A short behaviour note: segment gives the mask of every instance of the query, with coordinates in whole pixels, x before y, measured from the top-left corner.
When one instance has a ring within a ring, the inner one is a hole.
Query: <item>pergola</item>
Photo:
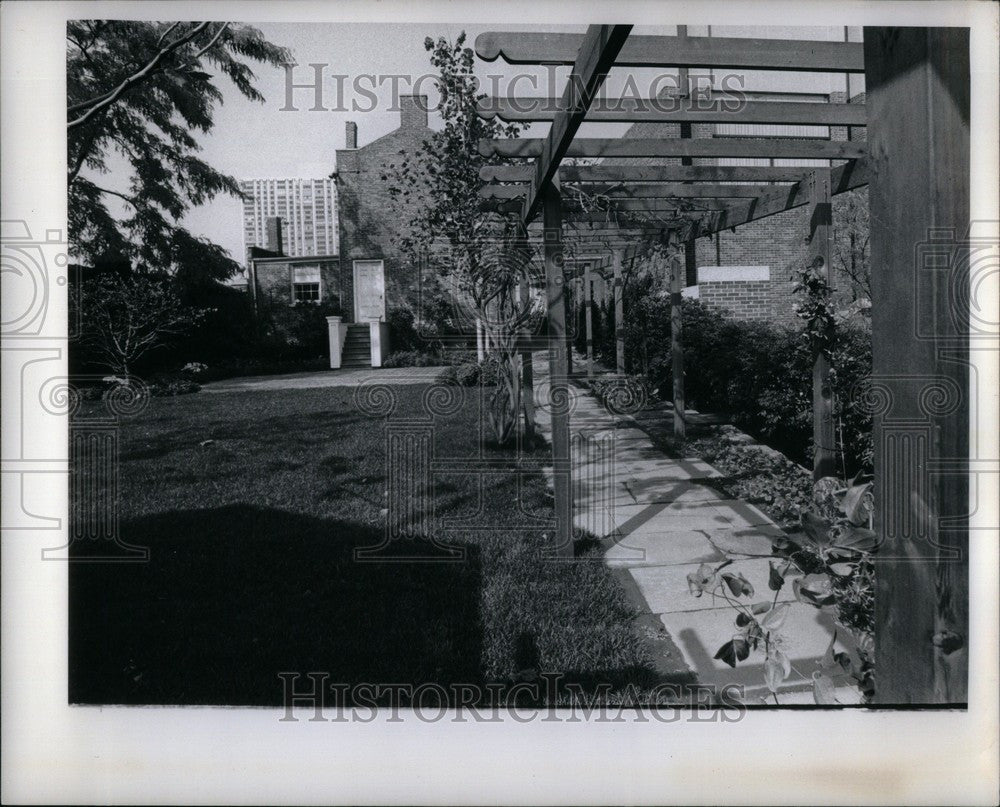
[[[559,99],[484,99],[479,114],[515,121],[552,123],[547,137],[481,141],[480,152],[486,157],[523,158],[525,163],[488,166],[482,170],[484,206],[517,215],[528,238],[540,213],[543,238],[552,401],[566,397],[568,379],[564,295],[563,224],[570,220],[598,227],[595,237],[624,247],[633,232],[659,231],[671,252],[675,430],[684,434],[683,358],[679,342],[682,257],[692,260],[694,239],[808,204],[810,264],[831,276],[832,196],[868,184],[871,228],[873,371],[871,391],[875,430],[876,527],[882,541],[876,559],[876,625],[877,703],[962,703],[966,700],[968,623],[968,311],[961,293],[968,290],[968,268],[960,253],[969,222],[969,42],[967,28],[864,28],[864,43],[691,37],[679,26],[677,36],[632,35],[629,25],[592,25],[585,34],[483,33],[475,43],[479,58],[520,64],[572,66],[565,90]],[[704,68],[863,73],[867,82],[865,103],[820,104],[776,101],[733,103],[693,96],[686,91],[688,68]],[[612,67],[679,68],[681,96],[668,105],[657,99],[594,102],[600,87]],[[866,126],[866,140],[691,138],[691,124],[722,123]],[[572,513],[568,414],[553,405],[552,422],[558,554],[572,556]],[[815,477],[834,474],[832,399],[827,361],[817,356],[813,382]],[[680,123],[680,138],[578,138],[583,121]],[[843,162],[831,168],[788,168],[694,165],[693,159],[717,157],[814,159]],[[610,210],[592,212],[573,204],[571,190],[608,197]],[[634,165],[634,158],[680,158],[680,165]],[[562,165],[564,158],[601,158],[599,165]],[[949,260],[923,258],[947,253]]]

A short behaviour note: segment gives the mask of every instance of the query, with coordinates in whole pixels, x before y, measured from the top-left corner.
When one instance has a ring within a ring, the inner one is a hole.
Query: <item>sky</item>
[[[324,178],[336,169],[335,150],[345,146],[345,123],[351,119],[358,124],[358,144],[362,146],[397,127],[399,116],[391,107],[393,75],[403,95],[423,76],[434,75],[424,43],[426,37],[455,39],[464,29],[470,48],[483,26],[452,24],[265,23],[258,26],[270,42],[290,48],[297,66],[292,71],[293,83],[313,83],[315,63],[324,66],[323,105],[334,109],[313,112],[314,90],[295,89],[292,104],[298,111],[286,109],[286,70],[253,64],[257,87],[265,99],[263,103],[246,100],[224,76],[217,80],[225,102],[216,109],[214,130],[198,137],[203,149],[200,156],[217,169],[238,178]],[[232,257],[241,263],[245,260],[241,201],[232,197],[220,197],[188,213],[184,222],[193,233],[206,237],[227,249]],[[517,73],[534,77],[517,83],[517,95],[560,95],[569,68],[559,68],[554,78],[542,68],[514,67],[499,62],[478,64],[477,72],[486,85],[504,88]],[[824,92],[845,88],[843,75],[745,72],[746,89]],[[844,28],[732,28],[713,26],[710,35],[843,40]],[[580,130],[580,136],[615,136],[628,127],[618,124],[589,124]],[[124,161],[111,159],[112,187],[125,185]],[[626,77],[624,71],[614,70],[607,80],[608,93],[621,92]],[[640,88],[664,71],[632,70]],[[374,86],[373,76],[385,77],[375,91],[377,103],[351,87],[360,86],[362,91]],[[674,26],[635,28],[634,33],[675,34]],[[583,32],[584,26],[546,27],[548,31]],[[435,102],[436,94],[429,78],[419,85]],[[536,124],[526,135],[544,136],[548,124]],[[710,32],[703,26],[689,28],[689,36],[704,36]],[[525,26],[489,26],[489,30],[526,30]],[[860,29],[850,30],[850,40],[860,40]],[[852,77],[852,93],[860,90],[858,77]],[[337,76],[343,76],[344,93],[338,91]],[[432,110],[431,127],[438,123]],[[362,109],[349,109],[355,101]]]

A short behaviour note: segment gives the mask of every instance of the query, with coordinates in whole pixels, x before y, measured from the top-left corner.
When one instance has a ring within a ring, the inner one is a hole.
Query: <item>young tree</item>
[[[868,194],[867,187],[835,196],[833,213],[834,229],[834,265],[848,281],[852,301],[871,301],[870,236]]]
[[[71,295],[71,299],[81,307],[81,343],[92,351],[93,359],[119,375],[128,376],[139,359],[184,333],[201,318],[202,312],[184,304],[174,289],[174,281],[166,276],[135,273],[128,275],[108,274],[82,283],[79,295]]]
[[[216,77],[226,75],[245,98],[262,102],[249,62],[277,66],[290,61],[290,52],[265,40],[257,28],[228,22],[159,22],[124,20],[68,21],[67,85],[69,217],[71,249],[77,257],[92,262],[101,255],[117,254],[154,271],[168,271],[183,266],[205,278],[224,280],[240,268],[222,248],[190,233],[177,223],[192,205],[199,205],[222,193],[241,195],[236,180],[216,170],[197,156],[201,148],[193,133],[211,131],[215,106],[224,100]],[[129,163],[130,177],[109,188],[101,184],[100,175],[109,173],[108,158],[115,151]],[[121,200],[128,212],[120,220],[107,208],[110,198]]]
[[[518,335],[538,317],[537,299],[532,295],[521,296],[519,285],[526,283],[531,257],[516,222],[483,210],[478,192],[481,186],[480,169],[490,161],[477,151],[480,138],[510,138],[518,135],[519,126],[478,116],[476,102],[483,97],[474,73],[475,53],[465,45],[464,31],[454,42],[427,37],[424,44],[439,75],[437,82],[440,96],[438,111],[445,125],[412,153],[403,153],[382,175],[395,199],[422,202],[399,245],[418,261],[444,245],[445,257],[434,266],[441,276],[449,276],[477,319],[485,324],[492,358],[498,368],[499,382],[490,402],[490,421],[498,442],[505,443],[513,435],[522,401],[519,382],[517,344]]]

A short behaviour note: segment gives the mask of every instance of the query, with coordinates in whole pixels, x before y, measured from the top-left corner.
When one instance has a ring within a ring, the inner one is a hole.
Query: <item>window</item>
[[[292,298],[293,304],[304,303],[319,303],[321,296],[321,282],[320,269],[318,265],[309,266],[293,266],[292,273]]]

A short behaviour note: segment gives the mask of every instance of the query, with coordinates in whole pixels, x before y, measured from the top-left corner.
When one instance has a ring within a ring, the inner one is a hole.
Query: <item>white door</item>
[[[383,261],[379,260],[354,261],[354,310],[356,322],[385,321],[385,289]]]

